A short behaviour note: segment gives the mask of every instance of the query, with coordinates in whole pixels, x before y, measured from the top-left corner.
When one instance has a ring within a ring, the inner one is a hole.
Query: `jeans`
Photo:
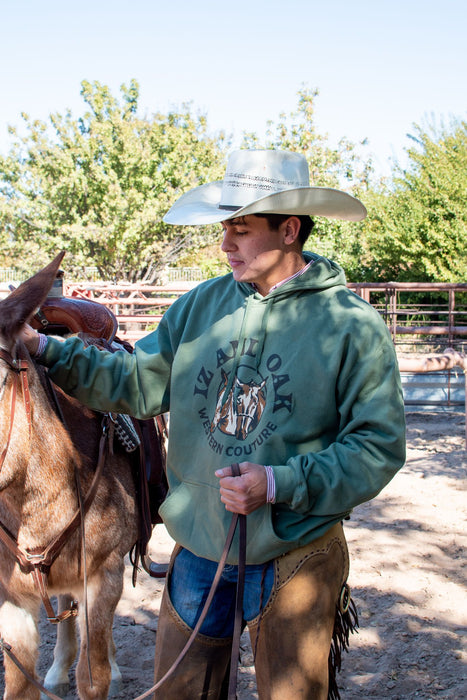
[[[197,556],[182,548],[175,560],[168,584],[171,601],[178,614],[189,627],[194,628],[201,613],[217,569],[218,563]],[[231,637],[233,633],[238,569],[237,565],[225,565],[209,611],[199,631],[206,636],[221,638]],[[246,622],[253,620],[258,616],[267,603],[272,591],[274,582],[274,565],[272,560],[261,565],[246,565],[243,605],[243,617]]]

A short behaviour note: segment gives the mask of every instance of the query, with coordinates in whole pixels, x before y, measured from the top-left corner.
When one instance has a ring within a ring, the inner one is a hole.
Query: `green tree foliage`
[[[12,128],[13,145],[6,157],[0,156],[0,266],[15,266],[19,272],[31,273],[62,249],[67,250],[66,272],[82,274],[85,267],[96,266],[102,280],[153,282],[163,265],[181,260],[223,272],[225,257],[212,245],[220,239],[219,227],[177,227],[165,225],[161,219],[174,201],[184,192],[193,187],[223,177],[226,159],[224,134],[208,135],[206,117],[193,115],[189,105],[183,105],[180,111],[143,118],[138,115],[139,85],[133,80],[129,87],[122,85],[120,99],[115,99],[105,85],[83,81],[81,92],[86,107],[84,115],[77,119],[70,113],[51,115],[46,123],[22,114],[25,137]],[[448,128],[422,128],[415,125],[406,169],[395,168],[390,185],[374,186],[372,161],[365,153],[365,142],[354,144],[343,137],[335,146],[316,127],[315,108],[319,90],[301,89],[296,110],[268,123],[264,141],[254,134],[244,133],[243,147],[281,148],[301,152],[307,156],[312,184],[343,189],[360,198],[370,213],[365,221],[358,223],[319,219],[306,247],[341,262],[350,281],[466,281],[467,245],[467,123],[453,120]]]
[[[244,147],[276,148],[300,152],[306,155],[309,167],[311,185],[342,189],[359,198],[365,203],[373,172],[371,157],[365,155],[366,142],[355,144],[342,137],[335,146],[330,144],[328,135],[319,133],[315,121],[316,100],[319,94],[318,89],[309,89],[304,87],[298,93],[298,102],[297,109],[289,115],[281,114],[277,123],[269,122],[265,143],[261,144],[256,134],[244,134]],[[351,222],[333,220],[317,217],[315,221],[315,227],[305,248],[338,261],[344,267],[349,280],[357,279],[360,271],[360,258],[363,250],[360,239],[361,225]]]
[[[180,230],[162,223],[162,217],[180,194],[193,186],[222,177],[225,160],[222,150],[223,135],[208,137],[205,117],[193,117],[187,104],[180,113],[157,114],[148,119],[137,116],[139,88],[136,82],[121,87],[121,100],[115,99],[105,85],[83,81],[81,93],[88,110],[77,120],[69,113],[51,115],[47,124],[22,114],[27,134],[20,138],[15,129],[10,129],[15,141],[8,155],[0,158],[0,265],[13,265],[28,272],[41,266],[60,250],[66,249],[65,268],[73,272],[80,272],[87,266],[96,266],[102,279],[117,281],[153,281],[161,267],[175,260],[188,249],[209,244],[214,231],[186,227]]]
[[[373,193],[369,199],[369,216],[363,226],[362,245],[365,249],[362,259],[361,279],[387,281],[466,282],[467,273],[467,125],[465,121],[453,120],[449,127],[436,128],[432,126],[424,128],[414,124],[413,146],[407,150],[408,164],[405,169],[396,168],[391,188]]]

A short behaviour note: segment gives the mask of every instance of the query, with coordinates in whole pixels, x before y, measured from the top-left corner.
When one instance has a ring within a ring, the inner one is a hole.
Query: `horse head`
[[[259,384],[253,381],[247,382],[240,382],[236,377],[236,382],[238,389],[236,404],[237,421],[236,430],[236,438],[245,439],[252,430],[258,425],[265,407],[266,401],[266,379]]]
[[[261,418],[266,402],[266,379],[259,383],[254,381],[242,382],[236,376],[232,387],[224,402],[224,395],[228,382],[228,375],[222,369],[222,378],[218,391],[216,410],[210,429],[212,434],[217,427],[222,432],[228,435],[234,435],[238,439],[245,440],[250,432],[257,426]]]

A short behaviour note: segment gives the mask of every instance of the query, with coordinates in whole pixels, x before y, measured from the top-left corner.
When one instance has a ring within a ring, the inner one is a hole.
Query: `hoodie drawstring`
[[[254,301],[254,295],[249,295],[246,300],[246,304],[244,313],[233,360],[233,364],[222,399],[222,406],[226,402],[232,389],[242,355],[242,350],[244,346],[246,338],[246,329],[247,323],[250,313],[250,308]],[[260,338],[254,339],[258,342],[255,354],[255,372],[259,367],[264,347],[265,341],[266,331],[270,313],[274,302],[274,297],[272,296],[265,300],[266,305],[262,316],[259,337]]]

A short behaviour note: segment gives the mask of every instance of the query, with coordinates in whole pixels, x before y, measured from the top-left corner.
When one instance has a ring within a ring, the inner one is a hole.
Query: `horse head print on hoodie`
[[[211,434],[217,427],[222,432],[228,435],[234,435],[237,439],[245,440],[251,431],[256,428],[261,418],[266,402],[266,379],[258,383],[253,380],[241,381],[237,374],[225,400],[224,396],[228,383],[229,375],[222,369],[222,379],[218,390],[215,414],[211,426]]]

